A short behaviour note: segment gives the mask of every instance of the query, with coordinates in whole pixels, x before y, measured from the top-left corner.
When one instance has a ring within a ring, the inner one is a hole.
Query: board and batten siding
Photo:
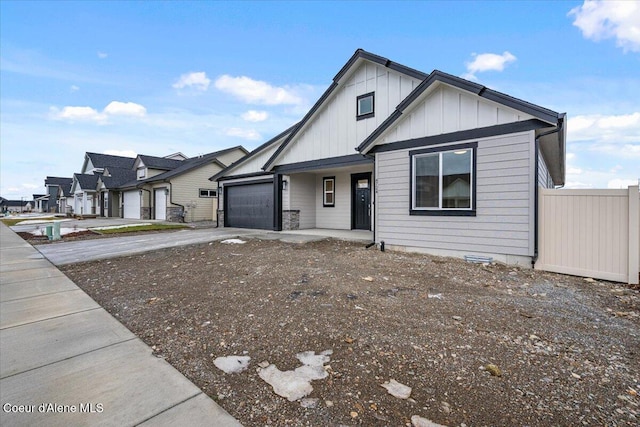
[[[477,156],[476,193],[476,216],[426,216],[410,215],[410,159],[409,150],[376,153],[377,206],[376,239],[394,247],[451,256],[476,255],[491,256],[500,261],[529,267],[534,248],[534,185],[531,172],[534,168],[534,131],[515,134],[457,142],[456,143],[478,141]]]
[[[388,143],[453,132],[497,125],[531,119],[532,116],[471,94],[443,83],[441,83],[427,94],[423,100],[417,103],[411,110],[404,113],[400,122],[388,130],[378,144]]]
[[[318,110],[314,116],[298,133],[276,163],[281,165],[355,154],[354,148],[368,136],[394,111],[396,107],[421,81],[391,70],[380,65],[366,61],[347,78],[345,83],[338,87],[332,97]],[[374,117],[361,120],[356,119],[356,108],[357,96],[374,92]]]
[[[243,162],[229,171],[228,176],[247,174],[251,173],[262,172],[262,168],[285,138],[278,139],[278,141],[266,148],[261,152],[254,155],[254,156]]]

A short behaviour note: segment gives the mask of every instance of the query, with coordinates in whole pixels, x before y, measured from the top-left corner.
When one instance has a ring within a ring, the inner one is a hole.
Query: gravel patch
[[[585,425],[636,426],[640,421],[640,292],[624,285],[496,265],[471,264],[462,260],[363,248],[362,244],[331,240],[302,244],[247,239],[245,244],[213,243],[161,250],[136,256],[65,266],[61,270],[151,347],[156,355],[167,360],[246,426],[390,426],[439,424],[449,426],[525,426]],[[311,391],[298,394],[293,401],[281,396],[263,378],[275,372],[295,372],[302,363],[298,355],[328,355],[314,366],[317,375],[309,377]],[[240,359],[249,363],[248,369],[228,374],[217,368],[214,361]]]

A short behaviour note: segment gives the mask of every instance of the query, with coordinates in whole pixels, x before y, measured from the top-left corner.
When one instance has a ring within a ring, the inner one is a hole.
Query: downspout
[[[218,205],[216,211],[216,227],[214,228],[219,228],[219,217],[218,212],[220,209],[220,195],[222,194],[221,192],[223,187],[221,186],[219,182],[217,182],[217,203]],[[224,202],[224,197],[223,199],[223,204]]]
[[[185,209],[184,205],[180,204],[177,203],[172,200],[173,193],[172,189],[172,185],[171,181],[167,180],[163,181],[169,184],[169,198],[170,204],[180,206],[182,209],[183,214],[182,218],[182,222],[184,222],[184,217]]]
[[[539,139],[542,137],[557,133],[563,130],[565,124],[564,118],[559,118],[559,125],[553,130],[538,135],[535,139],[535,155],[534,174],[535,178],[534,197],[534,254],[531,263],[533,269],[534,267],[539,255],[538,241],[539,217],[539,191],[538,187],[539,181],[538,169],[539,165]]]

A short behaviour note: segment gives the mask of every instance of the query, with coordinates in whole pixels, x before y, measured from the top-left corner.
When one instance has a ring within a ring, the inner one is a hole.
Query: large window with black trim
[[[415,215],[475,215],[476,163],[477,142],[450,146],[410,151],[411,191],[410,214]]]

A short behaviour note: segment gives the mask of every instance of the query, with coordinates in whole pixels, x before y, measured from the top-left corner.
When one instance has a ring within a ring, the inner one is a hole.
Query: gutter
[[[539,238],[538,234],[539,226],[539,183],[538,179],[539,155],[539,138],[556,133],[558,133],[564,129],[565,123],[564,117],[558,119],[559,125],[553,130],[538,135],[535,139],[535,158],[534,175],[535,179],[534,196],[534,254],[531,263],[533,269],[539,256]],[[560,188],[565,185],[558,187]]]

